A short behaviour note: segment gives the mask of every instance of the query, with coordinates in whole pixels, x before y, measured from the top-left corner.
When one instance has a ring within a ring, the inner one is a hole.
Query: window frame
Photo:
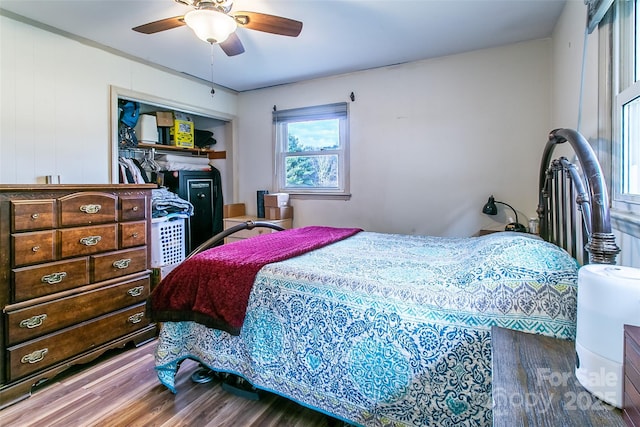
[[[325,198],[350,199],[349,128],[349,105],[343,102],[282,110],[274,110],[273,117],[274,171],[274,181],[273,186],[277,192],[289,193],[291,197],[296,198],[327,199]],[[300,187],[286,187],[287,158],[300,156],[299,153],[291,155],[287,152],[288,140],[287,124],[292,123],[306,121],[323,120],[328,119],[339,119],[339,148],[335,149],[315,151],[304,151],[304,156],[319,156],[336,154],[338,158],[338,188]]]
[[[627,184],[624,180],[624,177],[627,166],[624,162],[625,154],[624,146],[626,138],[623,123],[623,112],[624,106],[632,102],[636,102],[640,103],[640,81],[628,87],[616,96],[615,112],[616,114],[615,124],[616,128],[616,140],[619,141],[615,144],[614,159],[617,159],[614,166],[615,179],[614,194],[613,200],[615,208],[631,211],[638,209],[640,211],[640,194],[630,194],[623,191],[623,187]],[[639,206],[635,209],[635,204]]]
[[[635,70],[637,50],[634,43],[634,31],[638,31],[635,20],[640,8],[640,1],[615,1],[600,29],[601,42],[605,40],[609,45],[602,50],[601,69],[610,71],[601,74],[601,85],[610,88],[603,93],[608,93],[608,97],[599,101],[607,106],[601,117],[600,129],[611,129],[608,139],[612,142],[604,162],[610,166],[611,221],[614,227],[635,237],[640,237],[640,195],[624,193],[623,175],[625,167],[623,163],[623,131],[622,118],[623,106],[640,95],[640,81],[634,81],[640,70]],[[632,39],[631,43],[624,42]]]
[[[640,95],[640,82],[634,82],[635,78],[632,64],[635,64],[634,43],[623,43],[623,41],[632,39],[635,27],[634,18],[636,11],[632,10],[624,11],[623,6],[632,9],[636,1],[622,1],[615,2],[616,13],[619,18],[614,20],[613,29],[613,47],[612,51],[613,59],[613,92],[613,140],[613,182],[613,207],[620,210],[634,211],[634,205],[640,205],[640,195],[630,195],[623,192],[624,182],[623,184],[624,165],[622,164],[624,156],[623,149],[623,122],[622,115],[623,106]]]

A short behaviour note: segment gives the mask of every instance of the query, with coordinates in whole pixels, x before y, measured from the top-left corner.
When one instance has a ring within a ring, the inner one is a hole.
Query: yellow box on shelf
[[[171,145],[179,147],[188,148],[194,148],[194,123],[190,121],[180,120],[174,120],[174,125],[170,129],[170,135]]]

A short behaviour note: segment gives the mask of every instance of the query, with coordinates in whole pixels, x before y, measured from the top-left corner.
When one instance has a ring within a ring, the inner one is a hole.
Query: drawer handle
[[[32,246],[32,251],[34,252],[38,252],[40,249],[40,247],[38,246],[34,246],[33,248]]]
[[[21,358],[21,363],[26,364],[34,364],[39,362],[42,361],[48,352],[48,348],[44,348],[44,349],[37,350],[31,353],[26,355]]]
[[[138,206],[134,206],[132,209],[133,212],[137,212],[139,209],[139,207]]]
[[[114,261],[112,265],[113,265],[113,267],[120,269],[124,269],[128,268],[131,262],[131,259],[119,259],[121,260]]]
[[[46,275],[41,278],[41,282],[49,284],[56,284],[62,282],[63,279],[66,278],[67,274],[66,272],[57,272],[47,275]]]
[[[144,312],[139,312],[141,313],[137,313],[129,317],[128,320],[130,323],[135,324],[141,322],[144,317]]]
[[[80,239],[80,243],[86,246],[94,246],[98,244],[101,240],[101,236],[88,236]]]
[[[40,215],[38,213],[34,213],[31,215],[31,219],[33,220],[37,220],[38,219]]]
[[[127,291],[127,294],[133,297],[136,297],[141,295],[144,288],[143,286],[138,286],[133,288],[132,288]]]
[[[133,238],[138,238],[138,233],[134,233],[130,236]]]
[[[38,327],[42,325],[47,317],[46,313],[45,314],[37,315],[33,316],[30,318],[22,320],[19,324],[19,327],[22,328],[33,329]]]
[[[88,205],[84,205],[80,206],[80,211],[81,211],[88,214],[94,214],[98,213],[101,209],[101,205],[99,204],[86,204]]]

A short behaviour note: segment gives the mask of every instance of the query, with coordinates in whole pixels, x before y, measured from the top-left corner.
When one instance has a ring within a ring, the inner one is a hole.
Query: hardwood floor
[[[331,418],[275,395],[266,394],[259,400],[250,400],[228,393],[222,389],[218,381],[205,384],[194,383],[189,377],[199,366],[189,359],[183,362],[176,379],[177,394],[173,394],[159,383],[154,368],[153,350],[155,341],[135,349],[107,354],[95,363],[51,381],[34,392],[31,397],[0,411],[0,425],[32,427],[49,426],[79,427],[96,426],[104,427],[143,426],[174,427],[178,426],[253,427],[285,426],[298,427],[329,427],[343,424]]]

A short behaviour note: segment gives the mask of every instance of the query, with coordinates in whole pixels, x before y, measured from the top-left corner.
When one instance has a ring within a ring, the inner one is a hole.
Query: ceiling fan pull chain
[[[210,43],[211,49],[211,92],[210,92],[212,97],[215,93],[213,75],[213,70],[214,50],[214,43]]]

